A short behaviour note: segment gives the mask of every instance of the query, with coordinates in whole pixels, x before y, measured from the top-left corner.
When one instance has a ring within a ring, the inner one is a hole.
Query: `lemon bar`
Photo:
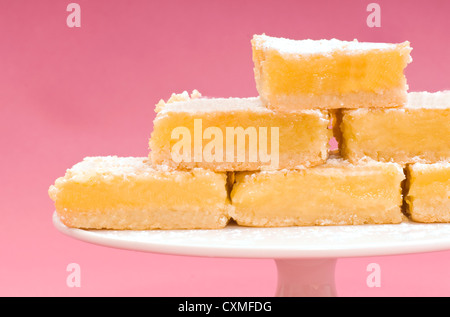
[[[310,166],[321,164],[328,158],[329,141],[332,133],[330,127],[330,114],[324,110],[305,110],[294,112],[278,112],[270,110],[263,106],[259,97],[237,98],[206,98],[194,93],[190,96],[186,93],[174,95],[167,102],[161,101],[156,107],[157,113],[149,143],[151,160],[154,165],[163,165],[178,169],[207,168],[216,171],[272,170]]]
[[[49,196],[54,200],[57,214],[65,225],[69,227],[92,229],[127,229],[134,230],[157,229],[212,229],[223,228],[229,220],[228,212],[229,202],[226,186],[227,179],[226,174],[199,169],[188,172],[178,171],[167,171],[154,169],[148,161],[149,158],[107,156],[103,157],[88,157],[67,170],[65,176],[57,179],[49,189]]]
[[[355,162],[365,156],[382,161],[390,161],[403,164],[410,163],[430,163],[450,159],[450,91],[443,91],[439,92],[412,92],[408,94],[408,102],[405,107],[392,109],[364,109],[342,110],[340,128],[341,134],[340,143],[341,155],[350,161]]]
[[[411,220],[418,222],[430,223],[441,222],[450,222],[450,162],[441,162],[430,164],[417,163],[408,165],[406,169],[407,171],[406,194],[405,199],[406,207],[406,211]]]
[[[256,85],[258,91],[263,101],[269,108],[279,110],[294,110],[304,108],[324,108],[328,109],[345,108],[386,107],[396,107],[404,105],[406,101],[406,92],[408,88],[403,69],[413,60],[410,55],[411,49],[409,42],[405,42],[397,44],[350,41],[343,41],[335,39],[325,40],[295,40],[264,35],[253,35],[252,47]]]
[[[233,207],[231,217],[240,225],[247,226],[268,227],[330,225],[391,224],[400,223],[404,217],[401,209],[402,201],[402,194],[401,183],[405,177],[400,165],[393,163],[384,163],[373,161],[367,161],[354,165],[340,158],[330,158],[325,164],[318,166],[301,170],[246,172],[236,173],[235,182],[230,196]]]

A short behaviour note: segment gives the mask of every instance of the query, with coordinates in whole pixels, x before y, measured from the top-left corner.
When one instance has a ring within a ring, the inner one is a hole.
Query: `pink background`
[[[236,1],[131,1],[77,0],[81,7],[81,28],[69,28],[66,23],[68,1],[59,0],[49,1],[0,0],[0,105],[1,174],[0,194],[0,296],[273,296],[276,284],[276,272],[273,260],[203,258],[143,253],[96,246],[66,237],[55,230],[50,219],[55,208],[47,193],[48,187],[71,166],[86,156],[103,155],[146,156],[148,138],[152,130],[153,106],[161,98],[168,98],[172,92],[197,89],[207,96],[256,96],[252,67],[250,37],[256,33],[295,38],[336,38],[347,40],[398,42],[408,40],[412,43],[414,61],[406,71],[411,90],[438,90],[450,88],[450,2],[445,0],[415,1],[377,1],[381,6],[381,28],[368,28],[366,6],[372,1]],[[340,296],[450,296],[450,251],[433,253],[385,257],[340,259],[337,266],[336,281]],[[381,266],[382,287],[368,288],[366,266],[373,261]],[[73,261],[81,266],[81,288],[68,288],[66,266]]]

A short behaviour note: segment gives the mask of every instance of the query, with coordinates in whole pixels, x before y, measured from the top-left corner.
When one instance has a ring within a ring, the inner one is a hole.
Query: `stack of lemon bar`
[[[244,98],[207,98],[198,92],[174,94],[166,101],[161,100],[155,107],[156,115],[151,136],[149,157],[88,157],[71,168],[49,188],[49,195],[55,202],[57,215],[65,225],[76,228],[145,230],[150,229],[221,229],[232,221],[238,225],[266,227],[331,225],[396,224],[405,221],[424,222],[450,222],[450,92],[409,92],[404,70],[411,61],[409,42],[397,44],[331,40],[293,40],[256,34],[251,41],[256,85],[259,96]],[[333,137],[338,141],[338,150],[332,150],[329,143]]]

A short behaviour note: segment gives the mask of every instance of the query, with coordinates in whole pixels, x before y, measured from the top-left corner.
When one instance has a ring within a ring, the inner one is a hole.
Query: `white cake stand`
[[[130,250],[177,255],[209,257],[220,257],[274,259],[276,263],[278,275],[278,283],[275,295],[280,297],[329,296],[337,296],[334,276],[337,259],[348,257],[383,256],[450,250],[450,224],[424,224],[409,222],[393,225],[328,226],[324,227],[249,228],[231,224],[226,229],[212,230],[157,230],[141,231],[87,230],[69,228],[62,224],[54,212],[53,221],[56,228],[65,235],[84,241],[104,246]]]

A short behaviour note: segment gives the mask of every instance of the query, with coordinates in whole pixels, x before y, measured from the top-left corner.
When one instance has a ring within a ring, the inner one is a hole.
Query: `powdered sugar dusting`
[[[157,118],[158,119],[167,114],[173,112],[182,112],[195,114],[224,112],[232,114],[234,112],[242,112],[242,111],[266,114],[271,114],[275,112],[265,107],[259,97],[255,97],[239,98],[235,97],[225,98],[209,98],[203,97],[201,98],[191,99],[178,101],[166,104],[165,106],[160,108]],[[299,113],[314,114],[321,116],[325,116],[323,110],[315,109],[298,110]]]
[[[407,97],[407,102],[404,107],[394,108],[368,108],[348,109],[343,112],[348,113],[354,115],[364,115],[370,112],[381,112],[386,113],[395,112],[404,113],[407,111],[413,111],[423,109],[435,109],[446,110],[450,109],[450,90],[444,91],[430,92],[424,91],[412,92],[408,92]]]
[[[411,164],[410,163],[409,168],[415,171],[428,171],[439,170],[437,171],[444,170],[450,170],[450,161],[439,161],[441,162],[431,163],[417,163]]]
[[[393,162],[382,162],[366,157],[361,158],[358,162],[353,163],[337,155],[331,155],[324,164],[311,167],[309,166],[299,166],[294,169],[268,170],[264,170],[252,172],[244,172],[245,176],[251,178],[266,174],[295,174],[300,172],[310,172],[320,174],[329,175],[331,170],[333,174],[357,175],[366,176],[387,172],[388,168],[397,172],[397,174],[403,176],[403,165]]]
[[[408,92],[408,99],[407,108],[419,108],[442,109],[450,109],[450,90],[445,91],[431,92],[423,92]]]
[[[66,178],[73,180],[71,181],[81,182],[86,181],[92,177],[102,176],[106,178],[117,176],[128,177],[135,176],[138,174],[143,174],[151,172],[153,169],[148,162],[148,158],[144,157],[128,157],[106,156],[99,157],[86,157],[80,162],[76,164],[66,172]]]
[[[231,111],[248,110],[271,113],[271,111],[264,107],[258,97],[250,97],[248,98],[203,98],[193,99],[171,103],[166,105],[160,112],[162,114],[169,112],[191,112],[202,113],[204,112]]]
[[[395,49],[397,44],[383,43],[361,42],[356,40],[350,41],[344,41],[336,39],[325,40],[327,39],[317,40],[306,39],[304,40],[296,40],[284,38],[267,36],[268,35],[256,35],[253,37],[255,45],[257,45],[261,48],[266,49],[275,49],[283,54],[329,54],[337,50],[343,51],[350,54],[370,50],[378,50]]]
[[[71,168],[66,171],[66,176],[59,178],[56,182],[56,186],[61,182],[67,181],[82,182],[86,182],[90,179],[99,177],[106,181],[113,178],[118,177],[125,179],[130,179],[140,177],[150,177],[154,178],[163,177],[171,177],[176,181],[180,181],[186,177],[202,176],[207,177],[212,177],[213,175],[220,174],[206,169],[197,168],[187,171],[170,169],[152,165],[147,157],[129,157],[107,156],[100,156],[96,157],[86,157],[80,162],[76,164]]]

